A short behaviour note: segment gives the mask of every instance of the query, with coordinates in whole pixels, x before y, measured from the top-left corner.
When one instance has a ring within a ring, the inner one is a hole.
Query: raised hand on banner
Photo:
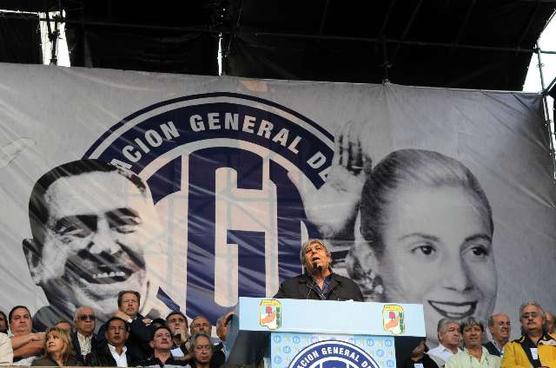
[[[366,177],[372,168],[372,160],[363,150],[360,138],[361,125],[349,121],[338,131],[335,142],[335,152],[333,162],[325,184],[319,190],[306,193],[302,190],[302,197],[307,217],[318,229],[323,238],[336,241],[346,240],[350,241],[354,239],[354,226],[358,211],[361,193]]]
[[[360,136],[361,127],[352,122],[347,122],[339,132],[335,141],[335,153],[332,167],[327,179],[327,183],[333,186],[342,192],[357,193],[359,199],[364,182],[367,174],[369,174],[372,168],[372,161],[370,157],[363,152]]]

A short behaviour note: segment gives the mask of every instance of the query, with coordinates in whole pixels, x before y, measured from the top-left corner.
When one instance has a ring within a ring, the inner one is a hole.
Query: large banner
[[[556,194],[539,96],[531,94],[423,88],[392,85],[275,81],[4,64],[0,65],[1,268],[2,310],[18,304],[30,305],[40,328],[71,316],[77,305],[91,305],[103,320],[115,310],[118,290],[138,289],[143,296],[142,314],[165,316],[169,309],[185,310],[189,317],[204,313],[213,322],[236,304],[239,296],[273,296],[282,280],[302,272],[299,250],[306,238],[325,238],[332,247],[335,271],[358,282],[367,300],[424,304],[428,338],[435,342],[437,321],[443,317],[461,319],[472,315],[484,321],[494,311],[510,313],[516,323],[518,305],[533,298],[550,309],[556,306],[553,271],[556,263]]]

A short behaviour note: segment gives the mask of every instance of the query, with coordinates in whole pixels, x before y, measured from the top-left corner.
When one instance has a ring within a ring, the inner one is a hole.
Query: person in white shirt
[[[472,317],[469,317],[461,322],[460,331],[463,337],[464,349],[448,359],[445,366],[447,368],[499,368],[501,363],[501,358],[495,355],[490,354],[486,348],[482,345],[482,341],[484,332],[484,328],[483,324]]]
[[[44,352],[45,336],[44,332],[32,333],[32,319],[30,311],[26,306],[20,305],[13,307],[9,314],[10,330],[12,334],[11,338],[11,342],[13,350],[14,365],[20,365],[29,366],[35,358],[42,356]]]
[[[443,366],[448,359],[455,354],[461,351],[459,347],[461,343],[460,325],[457,321],[446,318],[442,318],[438,324],[437,329],[439,344],[436,348],[429,350],[428,354],[439,366]]]
[[[11,365],[13,362],[13,351],[11,341],[8,336],[4,333],[0,333],[0,365]]]

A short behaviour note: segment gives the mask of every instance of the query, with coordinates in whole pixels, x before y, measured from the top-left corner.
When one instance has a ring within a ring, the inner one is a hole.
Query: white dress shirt
[[[117,368],[118,367],[128,367],[126,352],[127,352],[127,348],[125,345],[123,348],[121,356],[117,353],[116,349],[113,345],[109,344],[107,344],[110,351],[116,363]]]
[[[92,335],[88,336],[88,337],[83,335],[79,332],[77,332],[77,336],[80,347],[81,353],[84,356],[90,353],[91,353],[92,345]]]
[[[434,357],[438,358],[444,363],[452,356],[455,354],[452,351],[445,347],[441,344],[440,344],[435,348],[431,349],[428,351],[428,355]],[[458,353],[462,350],[458,348]]]

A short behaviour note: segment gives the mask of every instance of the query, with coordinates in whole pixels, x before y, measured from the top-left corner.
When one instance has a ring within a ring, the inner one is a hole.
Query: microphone
[[[309,294],[310,296],[311,291],[313,291],[313,287],[315,286],[315,283],[311,276],[310,281],[311,282],[307,285],[308,287],[308,291],[306,297],[305,295],[305,299],[309,299]]]

